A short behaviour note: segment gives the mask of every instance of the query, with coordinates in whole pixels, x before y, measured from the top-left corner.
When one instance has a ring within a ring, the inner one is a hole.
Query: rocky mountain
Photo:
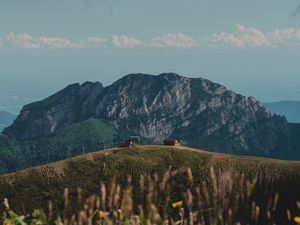
[[[274,113],[285,116],[289,122],[294,123],[300,123],[300,101],[279,101],[281,102],[276,102],[264,103],[266,106],[268,108]]]
[[[16,117],[17,116],[13,114],[5,111],[0,111],[0,132],[6,127],[12,124],[13,121]]]
[[[109,86],[105,87],[99,83],[87,82],[81,85],[77,84],[70,85],[61,91],[41,101],[24,106],[20,114],[12,125],[4,130],[4,134],[11,138],[18,140],[34,139],[48,136],[59,130],[67,127],[72,124],[86,120],[92,117],[106,121],[119,130],[124,130],[148,139],[155,143],[160,143],[164,139],[170,137],[177,137],[182,139],[186,145],[214,151],[227,152],[239,154],[268,156],[282,158],[293,158],[295,150],[292,143],[291,128],[284,117],[274,115],[260,102],[253,97],[245,97],[227,89],[223,86],[201,78],[188,78],[172,73],[165,73],[157,76],[144,74],[131,74],[124,77]]]

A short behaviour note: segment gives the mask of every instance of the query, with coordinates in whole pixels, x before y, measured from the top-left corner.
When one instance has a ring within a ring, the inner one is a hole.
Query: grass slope
[[[177,148],[164,146],[138,146],[131,149],[125,148],[119,148],[91,153],[54,163],[0,176],[0,199],[5,197],[9,198],[12,207],[20,212],[27,212],[35,208],[46,208],[48,200],[54,200],[54,209],[59,209],[62,207],[59,203],[62,198],[62,194],[65,187],[69,188],[70,195],[75,198],[77,187],[81,187],[84,191],[85,196],[95,193],[99,193],[99,182],[109,182],[113,177],[117,177],[118,182],[124,185],[127,176],[132,176],[133,183],[137,183],[141,174],[158,174],[160,178],[169,168],[176,174],[182,168],[190,167],[192,170],[195,184],[199,184],[203,182],[209,183],[209,170],[213,166],[219,178],[224,172],[232,174],[236,173],[245,174],[245,178],[252,178],[257,177],[258,183],[256,190],[255,200],[263,204],[267,204],[269,198],[276,193],[280,193],[279,206],[282,210],[282,213],[286,213],[285,207],[291,208],[296,207],[295,202],[300,199],[300,163],[296,162],[275,160],[260,158],[235,156],[223,154],[211,153],[184,147]],[[179,193],[186,189],[185,182],[179,179],[176,184]]]
[[[119,135],[120,135],[114,127],[103,121],[91,118],[91,119],[79,123],[73,124],[64,129],[57,131],[51,136],[34,140],[19,142],[11,139],[4,135],[0,135],[0,152],[1,156],[0,161],[0,173],[9,172],[25,168],[65,159],[78,155],[101,149],[109,148],[113,146],[116,146],[120,139]]]

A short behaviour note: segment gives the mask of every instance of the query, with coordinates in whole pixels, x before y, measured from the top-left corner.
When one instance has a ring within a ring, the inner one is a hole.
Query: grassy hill
[[[91,153],[50,164],[20,171],[14,173],[6,174],[0,176],[0,199],[6,197],[10,199],[10,203],[13,208],[19,212],[25,213],[30,211],[35,208],[46,208],[49,200],[53,201],[54,209],[58,211],[63,207],[61,203],[64,188],[68,188],[71,198],[75,199],[78,187],[82,188],[84,197],[99,193],[99,186],[100,182],[109,183],[115,177],[120,185],[125,185],[127,177],[131,175],[134,186],[138,186],[140,175],[155,174],[159,175],[157,179],[161,179],[168,169],[172,177],[174,174],[173,192],[171,198],[177,198],[190,187],[187,181],[182,176],[176,177],[185,168],[191,168],[193,179],[193,186],[199,185],[205,182],[208,186],[208,190],[213,191],[210,172],[212,167],[214,169],[218,186],[222,189],[223,178],[229,174],[232,178],[237,174],[245,174],[245,180],[251,180],[257,177],[257,184],[253,192],[253,198],[252,200],[263,207],[267,207],[269,201],[277,192],[280,195],[278,204],[279,214],[279,218],[286,218],[286,209],[289,208],[293,213],[296,209],[296,201],[300,201],[300,163],[298,162],[276,160],[261,158],[236,156],[214,153],[184,147],[148,146],[139,146],[132,148],[119,148]]]

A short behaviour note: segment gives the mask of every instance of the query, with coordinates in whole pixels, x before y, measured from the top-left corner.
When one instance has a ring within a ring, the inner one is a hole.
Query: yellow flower
[[[98,213],[99,218],[104,219],[107,217],[107,213],[101,210],[99,210]]]
[[[172,205],[173,208],[178,208],[182,206],[183,205],[183,201],[176,201],[178,202],[174,202]]]
[[[298,224],[300,224],[300,216],[296,216],[298,217],[294,217],[294,221]]]

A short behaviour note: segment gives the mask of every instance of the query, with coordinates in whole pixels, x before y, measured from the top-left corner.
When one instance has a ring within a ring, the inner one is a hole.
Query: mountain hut
[[[177,147],[182,145],[182,144],[181,140],[177,139],[165,139],[164,141],[164,145],[171,146],[177,146]]]

